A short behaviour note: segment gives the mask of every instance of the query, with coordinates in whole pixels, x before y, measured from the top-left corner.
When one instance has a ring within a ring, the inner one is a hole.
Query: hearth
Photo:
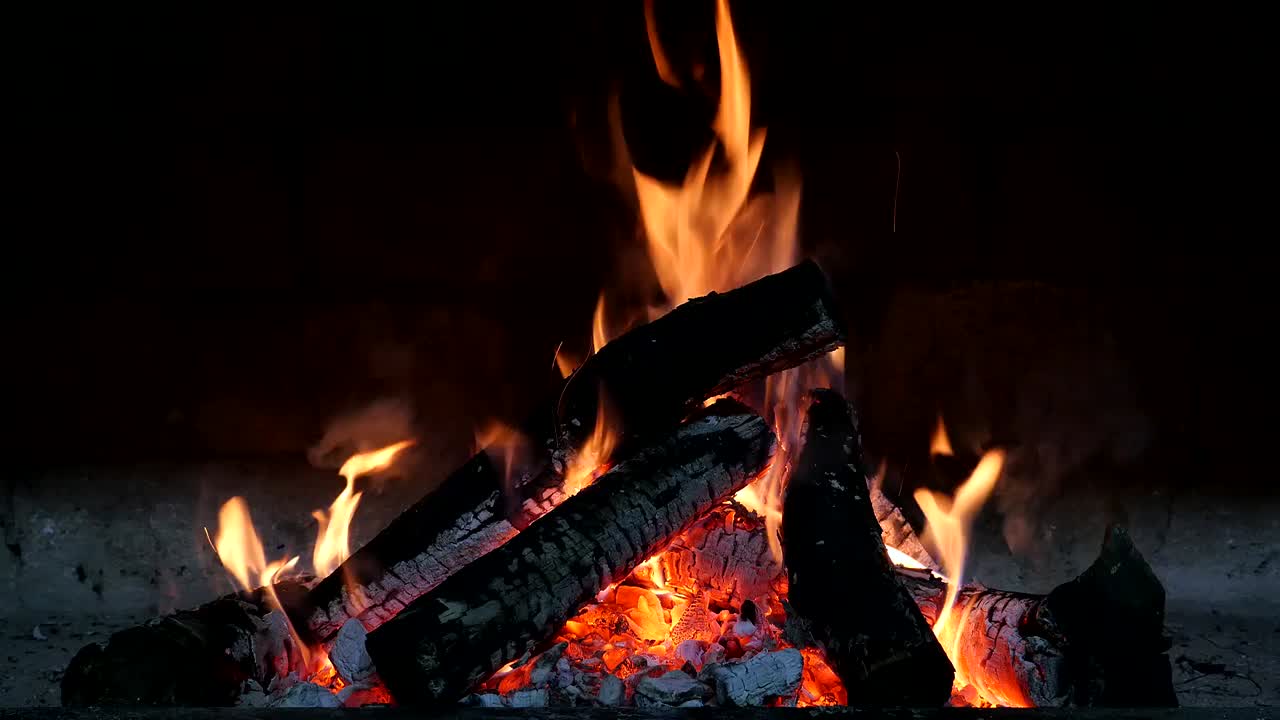
[[[636,5],[650,91],[710,105],[681,181],[632,161],[621,105],[611,106],[616,186],[633,204],[639,230],[618,280],[582,275],[581,319],[552,303],[539,309],[580,334],[531,327],[508,333],[491,317],[473,331],[537,349],[547,388],[529,389],[534,373],[494,383],[493,396],[515,387],[542,400],[505,413],[460,390],[447,441],[410,422],[399,404],[375,405],[374,432],[334,430],[306,459],[339,491],[323,510],[308,497],[264,502],[253,480],[231,488],[199,481],[218,517],[193,519],[179,499],[171,523],[200,538],[197,555],[236,591],[191,596],[190,568],[141,563],[119,569],[121,577],[147,577],[157,597],[182,584],[181,600],[104,631],[42,622],[21,638],[73,644],[46,679],[70,718],[94,712],[259,717],[304,707],[322,717],[352,707],[387,716],[663,717],[676,714],[749,716],[884,713],[915,717],[1019,708],[1047,717],[1170,713],[1185,685],[1209,676],[1254,684],[1260,696],[1275,692],[1232,664],[1187,653],[1184,628],[1166,612],[1166,588],[1178,585],[1163,534],[1119,511],[1089,518],[1087,539],[1043,545],[1049,554],[1088,545],[1087,556],[1056,568],[1053,583],[1027,581],[1003,550],[1035,547],[1028,518],[1046,511],[1051,493],[1026,488],[1039,469],[1058,482],[1103,454],[1133,461],[1151,431],[1137,415],[1089,416],[1086,448],[1042,450],[1018,424],[1069,395],[985,391],[994,370],[971,362],[920,380],[924,363],[896,368],[883,343],[916,342],[919,328],[889,313],[884,334],[870,338],[860,282],[799,243],[799,176],[781,169],[753,108],[751,76],[728,0],[716,0],[703,50],[668,30],[651,1]],[[75,517],[101,523],[88,493],[70,509],[48,510],[12,491],[0,513],[13,567],[26,563],[10,519],[50,557]],[[872,438],[863,421],[902,398],[863,383],[873,368],[909,387],[951,385],[963,399],[920,396],[908,422]],[[380,478],[401,472],[432,482],[402,483],[407,509],[370,531],[370,497]],[[993,284],[954,304],[991,302],[993,316],[1022,310],[1017,299],[1053,294],[1040,285]],[[924,324],[951,325],[949,340],[920,341],[923,355],[992,341],[926,308]],[[102,602],[115,566],[77,562],[58,571]],[[1010,519],[998,553],[978,554],[983,509],[996,505]],[[469,433],[472,415],[525,419],[479,425],[466,456],[440,461],[440,448]],[[445,317],[472,281],[460,278],[435,298],[438,327],[458,327]],[[896,235],[904,158],[894,150],[888,235]],[[1250,573],[1273,573],[1265,532],[1251,536]],[[393,348],[370,349],[392,376],[411,363]],[[981,562],[1008,568],[991,588],[977,581]],[[965,416],[969,401],[990,403],[989,424]],[[1217,647],[1218,626],[1201,639],[1235,658],[1245,644]],[[110,557],[123,541],[107,532],[99,552]],[[585,318],[596,286],[602,286],[589,327]],[[35,589],[27,606],[59,591]],[[351,407],[383,395],[356,392]],[[432,388],[452,382],[433,368]],[[955,287],[930,290],[950,300]]]

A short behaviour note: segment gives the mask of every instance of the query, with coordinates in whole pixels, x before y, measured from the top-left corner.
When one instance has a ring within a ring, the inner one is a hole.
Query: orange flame
[[[644,6],[647,34],[656,70],[661,79],[667,84],[673,87],[680,87],[680,83],[663,51],[658,38],[656,18],[654,13],[653,0],[645,0]]]
[[[557,369],[563,378],[567,379],[577,368],[580,364],[580,362],[563,349],[563,341],[556,348],[553,360],[553,364]]]
[[[799,260],[796,232],[799,203],[799,182],[793,177],[779,177],[774,194],[749,197],[765,143],[765,130],[751,128],[750,75],[738,45],[727,1],[719,0],[716,5],[716,33],[721,83],[718,109],[712,126],[716,140],[693,161],[681,186],[668,185],[633,169],[633,177],[651,259],[667,304],[649,309],[652,320],[689,299],[715,292],[723,292],[790,267]],[[786,453],[798,447],[801,419],[798,409],[805,392],[811,387],[841,387],[837,379],[843,376],[843,351],[838,351],[828,358],[769,378],[766,413],[772,416],[780,440],[779,458],[763,476],[737,494],[736,500],[766,519],[771,550],[780,559],[781,549],[778,537],[781,515],[781,500],[787,468]],[[659,41],[652,6],[646,5],[647,30],[654,63],[663,80],[674,85],[675,75]]]
[[[362,494],[354,490],[355,478],[384,469],[392,464],[401,451],[414,444],[412,440],[405,440],[376,450],[354,455],[345,462],[338,472],[346,481],[345,487],[334,500],[327,515],[323,510],[315,510],[312,514],[319,526],[313,552],[313,566],[317,575],[323,577],[329,575],[345,561],[349,553],[349,535],[350,525]]]
[[[282,607],[274,587],[275,583],[296,566],[300,557],[294,556],[286,560],[267,562],[262,543],[254,527],[247,502],[242,497],[234,496],[225,502],[219,512],[219,525],[217,535],[211,542],[220,561],[244,591],[252,591],[262,586],[268,596],[269,606],[278,609]],[[313,657],[289,621],[289,630],[295,646],[299,649],[304,667],[309,667]]]
[[[595,424],[591,435],[572,457],[566,470],[563,489],[566,494],[572,496],[591,484],[602,473],[607,469],[607,464],[619,437],[611,426],[607,415],[605,398],[602,391],[598,405]]]
[[[933,627],[934,631],[956,670],[956,682],[959,687],[970,683],[961,658],[960,647],[964,617],[953,618],[957,595],[962,585],[972,522],[997,484],[1005,456],[1002,450],[992,450],[985,454],[967,480],[958,487],[953,498],[923,488],[917,489],[913,495],[926,518],[926,528],[921,538],[942,567],[948,579],[944,604]]]
[[[503,474],[504,487],[509,491],[512,487],[514,470],[518,459],[527,449],[527,440],[521,432],[500,421],[492,420],[482,429],[475,432],[475,452],[486,452],[492,462],[500,466]]]
[[[940,413],[931,441],[931,455],[936,456],[953,456],[954,452],[944,423]]]

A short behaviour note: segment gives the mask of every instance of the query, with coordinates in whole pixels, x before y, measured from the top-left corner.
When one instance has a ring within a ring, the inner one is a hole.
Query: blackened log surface
[[[602,390],[605,396],[606,412],[619,421],[626,436],[640,435],[678,422],[707,398],[727,392],[751,380],[761,378],[820,356],[842,345],[846,336],[825,275],[814,262],[809,261],[731,291],[690,300],[659,319],[639,327],[614,340],[589,359],[566,385],[558,412],[563,431],[580,440],[594,426]]]
[[[1079,577],[1060,586],[1046,596],[1012,592],[971,585],[961,589],[952,616],[963,622],[957,646],[961,665],[970,680],[985,696],[1013,701],[1020,697],[1036,706],[1173,707],[1177,704],[1168,657],[1169,640],[1163,629],[1164,590],[1124,530],[1113,526],[1107,532],[1100,557]],[[930,622],[934,622],[945,600],[946,584],[925,572],[899,569],[899,576]]]
[[[776,439],[765,422],[737,403],[723,401],[618,465],[500,548],[473,562],[369,635],[367,646],[381,677],[400,705],[426,705],[455,702],[477,683],[552,636],[579,607],[611,583],[620,580],[692,522],[756,477],[772,459]]]
[[[240,696],[243,682],[252,678],[264,684],[273,676],[284,675],[300,660],[299,649],[293,646],[283,614],[270,611],[263,590],[224,596],[195,609],[164,616],[113,634],[105,644],[93,643],[82,648],[71,661],[61,680],[61,700],[65,706],[158,705],[214,706],[231,705]],[[286,581],[276,586],[282,594],[288,594],[295,581]]]
[[[534,476],[508,492],[503,469],[496,467],[487,453],[479,453],[457,470],[437,490],[413,505],[313,589],[302,605],[291,609],[291,615],[319,641],[330,641],[347,619],[356,618],[372,630],[462,567],[494,549],[563,500],[562,481],[545,460],[534,472]]]
[[[618,337],[586,361],[564,386],[560,395],[521,427],[530,452],[515,463],[509,476],[483,453],[477,454],[349,559],[329,577],[324,579],[300,605],[288,607],[296,625],[308,628],[316,641],[329,641],[346,620],[354,616],[372,630],[466,564],[498,546],[563,500],[560,476],[571,454],[595,427],[600,396],[604,392],[610,421],[633,440],[673,426],[708,399],[745,383],[829,352],[844,342],[844,331],[824,273],[811,261],[726,293],[714,294],[685,303],[663,317]]]
[[[578,706],[519,709],[470,707],[418,708],[311,709],[213,708],[0,708],[0,720],[348,720],[355,717],[379,720],[662,720],[668,719],[787,720],[846,718],[861,720],[1257,720],[1269,717],[1257,707],[1162,709],[1043,708],[1029,709],[818,707],[808,708],[626,708]]]
[[[848,690],[850,703],[886,705],[942,705],[950,696],[954,673],[951,665],[913,599],[899,583],[881,537],[881,529],[872,510],[856,425],[848,402],[830,389],[811,392],[803,448],[789,481],[784,502],[782,527],[784,560],[788,572],[790,604],[802,619]]]

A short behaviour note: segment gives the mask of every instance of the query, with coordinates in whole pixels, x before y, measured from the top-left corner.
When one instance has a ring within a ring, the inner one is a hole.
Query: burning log
[[[284,614],[273,608],[264,589],[224,596],[195,609],[178,612],[113,634],[105,644],[92,643],[81,649],[71,661],[62,679],[62,703],[66,706],[110,705],[181,705],[204,706],[233,705],[248,680],[264,685],[302,665],[302,649],[294,642]],[[277,594],[284,595],[300,590],[300,582],[292,580],[276,584]]]
[[[534,452],[503,471],[482,451],[453,473],[438,489],[418,502],[313,589],[302,604],[289,608],[296,625],[309,629],[315,640],[329,642],[347,619],[356,618],[373,629],[467,564],[499,546],[564,500],[562,475],[571,455],[592,431],[600,415],[601,397],[627,445],[642,446],[645,435],[671,427],[708,399],[775,372],[802,364],[842,345],[844,334],[826,276],[810,261],[728,292],[691,300],[661,318],[614,339],[570,377],[553,406],[535,414],[522,430]]]
[[[803,448],[791,475],[784,503],[782,527],[784,559],[788,572],[790,603],[845,685],[851,704],[941,705],[949,698],[955,672],[912,597],[896,579],[869,499],[866,473],[862,465],[860,441],[851,409],[843,397],[829,389],[812,391]]]
[[[976,585],[962,588],[948,622],[960,623],[947,634],[959,672],[984,698],[1007,706],[1035,706],[1176,707],[1167,654],[1170,642],[1163,629],[1164,589],[1123,528],[1111,526],[1106,533],[1099,558],[1083,573],[1044,596],[995,590]],[[947,591],[946,583],[927,572],[899,569],[900,578],[931,624],[936,622]]]
[[[549,640],[577,608],[611,584],[621,579],[697,518],[755,478],[770,463],[776,441],[766,422],[737,403],[722,401],[612,468],[592,484],[500,548],[473,562],[369,635],[367,646],[379,673],[398,702],[409,706],[454,702],[505,664]]]

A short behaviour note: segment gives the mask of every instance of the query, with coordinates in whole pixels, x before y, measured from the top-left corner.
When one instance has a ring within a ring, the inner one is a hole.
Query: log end
[[[1050,592],[1033,620],[1042,634],[1060,639],[1072,676],[1071,703],[1086,706],[1125,707],[1177,707],[1177,701],[1172,682],[1172,673],[1167,651],[1172,643],[1164,629],[1165,589],[1122,526],[1108,527],[1098,559],[1081,575]]]

